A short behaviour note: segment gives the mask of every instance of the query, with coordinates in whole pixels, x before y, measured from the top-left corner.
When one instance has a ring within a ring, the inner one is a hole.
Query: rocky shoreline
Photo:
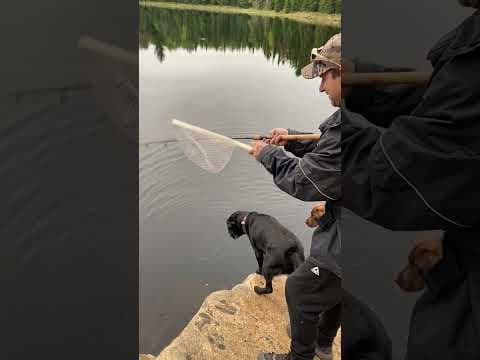
[[[290,341],[287,334],[288,314],[284,293],[286,276],[278,276],[273,281],[274,290],[273,294],[261,296],[254,293],[253,287],[257,285],[263,285],[263,277],[256,274],[251,274],[241,283],[237,285],[232,289],[213,292],[205,300],[196,314],[177,338],[156,357],[152,355],[140,355],[140,360],[255,360],[259,352],[265,351],[288,352]],[[334,343],[334,360],[340,360],[340,331]]]

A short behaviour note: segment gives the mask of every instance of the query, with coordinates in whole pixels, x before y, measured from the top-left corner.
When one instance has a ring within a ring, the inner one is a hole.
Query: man
[[[339,227],[336,219],[339,209],[329,204],[322,225],[315,231],[312,241],[311,254],[301,266],[286,280],[286,297],[289,311],[292,341],[290,354],[281,354],[263,353],[258,356],[258,360],[311,360],[315,355],[315,342],[319,345],[317,352],[325,359],[331,356],[331,345],[340,323],[342,290],[341,289],[341,270],[335,258],[340,250]],[[282,190],[299,199],[307,201],[338,200],[341,195],[340,181],[341,157],[339,145],[340,139],[340,114],[338,110],[320,126],[322,136],[318,142],[280,141],[280,135],[297,132],[285,129],[272,129],[270,142],[254,141],[252,153],[266,168],[273,176],[275,184]],[[302,75],[306,78],[322,77],[320,91],[328,94],[333,105],[338,107],[341,100],[340,60],[341,35],[337,34],[328,41],[323,48],[312,50],[312,63],[302,69]],[[325,334],[319,335],[319,316],[323,312],[324,328]],[[296,158],[289,157],[284,151],[275,145],[284,145],[286,150],[297,156]],[[321,242],[318,236],[324,237]]]
[[[272,138],[267,142],[255,141],[251,152],[273,176],[274,182],[280,189],[297,198],[306,201],[327,201],[326,212],[313,235],[310,255],[298,269],[288,277],[286,285],[286,295],[291,327],[291,351],[287,354],[262,353],[258,356],[258,360],[311,360],[317,354],[324,360],[331,359],[331,346],[339,326],[342,311],[342,300],[348,299],[347,312],[369,320],[364,322],[370,324],[358,331],[360,337],[371,339],[369,334],[374,333],[375,340],[371,342],[359,342],[353,351],[351,359],[358,359],[355,354],[376,354],[370,359],[388,359],[391,354],[391,346],[387,335],[371,311],[358,301],[344,292],[341,286],[341,268],[337,261],[340,250],[340,229],[339,218],[341,209],[336,205],[341,195],[340,176],[341,172],[340,125],[340,112],[337,111],[319,126],[322,133],[319,141],[282,141],[281,135],[297,133],[291,130],[277,128],[271,131]],[[312,51],[312,63],[302,69],[302,75],[309,80],[321,76],[320,92],[325,92],[330,98],[332,105],[339,107],[341,102],[341,35],[337,33],[323,47]],[[296,157],[291,157],[278,147],[272,145],[282,145]],[[376,328],[372,333],[369,328]]]
[[[407,353],[407,360],[480,359],[480,229],[477,224],[479,219],[480,146],[480,13],[478,10],[458,27],[441,39],[428,55],[434,69],[429,85],[421,100],[409,116],[398,116],[382,130],[360,115],[342,107],[342,147],[343,193],[342,206],[349,208],[362,217],[393,230],[423,230],[442,229],[446,231],[443,240],[443,258],[431,271],[424,275],[428,288],[415,305],[411,321]],[[480,8],[480,0],[460,0],[461,5]],[[384,118],[391,119],[387,111]]]

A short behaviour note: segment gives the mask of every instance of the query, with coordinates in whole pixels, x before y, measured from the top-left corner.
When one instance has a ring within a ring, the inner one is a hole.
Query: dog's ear
[[[425,286],[425,282],[422,274],[424,274],[431,270],[442,257],[442,241],[437,239],[422,239],[420,240],[416,240],[414,248],[410,252],[408,258],[408,266],[403,269],[398,275],[395,281],[401,289],[408,292],[412,292],[422,290]]]
[[[227,228],[228,232],[233,239],[235,239],[243,235],[243,231],[240,226],[238,218],[240,213],[241,212],[237,211],[230,215],[228,219],[226,220]]]
[[[417,242],[413,249],[410,250],[408,257],[408,265],[397,274],[395,281],[399,287],[403,290],[407,292],[414,292],[422,290],[425,286],[425,283],[419,268],[417,266],[416,261],[419,253],[418,252],[419,248]]]
[[[305,221],[306,225],[312,228],[316,227],[319,225],[318,220],[323,216],[324,216],[326,211],[324,202],[323,202],[314,206],[311,211],[310,215]]]
[[[403,290],[407,292],[414,292],[422,290],[425,286],[425,281],[416,267],[410,264],[399,272],[395,280],[398,286]]]
[[[226,221],[227,225],[230,224],[234,223],[235,221],[235,214],[231,214],[227,219]]]
[[[414,248],[411,252],[409,258],[409,262],[417,267],[424,274],[431,270],[443,257],[443,247],[442,240],[434,239],[423,239],[421,240],[417,240]]]
[[[318,220],[325,215],[326,211],[326,207],[324,202],[322,203],[320,203],[314,206],[311,211],[311,216]]]
[[[309,227],[313,228],[318,226],[318,223],[316,218],[312,216],[310,216],[305,220],[305,224]]]
[[[241,211],[235,211],[228,217],[227,222],[239,222],[239,219],[241,215],[243,212]]]
[[[226,221],[227,225],[232,225],[238,222],[239,212],[237,211],[230,215]]]

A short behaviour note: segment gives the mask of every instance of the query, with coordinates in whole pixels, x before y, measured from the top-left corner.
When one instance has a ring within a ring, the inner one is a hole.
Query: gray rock
[[[251,274],[246,278],[244,282],[236,286],[231,290],[218,291],[211,294],[207,297],[196,314],[176,339],[160,353],[156,360],[255,360],[259,352],[273,351],[278,352],[288,352],[290,343],[286,330],[288,315],[284,293],[286,276],[278,276],[273,280],[274,293],[260,296],[253,291],[253,287],[257,285],[263,286],[264,280],[262,276]],[[334,343],[334,360],[340,360],[340,331]],[[149,357],[140,360],[151,360]]]

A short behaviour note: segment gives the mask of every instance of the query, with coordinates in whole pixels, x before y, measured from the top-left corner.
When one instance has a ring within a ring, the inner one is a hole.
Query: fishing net
[[[174,119],[172,123],[175,127],[176,138],[186,157],[201,168],[211,173],[216,174],[222,171],[229,161],[235,148],[238,147],[247,151],[252,150],[250,146],[236,140],[211,131],[188,124]]]
[[[118,129],[132,141],[138,142],[139,93],[138,78],[138,55],[107,43],[88,37],[82,37],[79,41],[78,45],[82,52],[82,63],[93,94],[101,108],[117,129]]]

